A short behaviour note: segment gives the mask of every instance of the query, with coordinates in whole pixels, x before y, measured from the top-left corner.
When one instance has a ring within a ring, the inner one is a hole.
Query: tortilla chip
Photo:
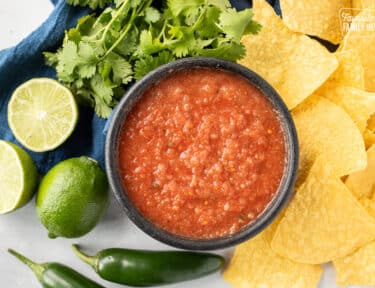
[[[362,7],[362,0],[352,0],[352,8],[357,9],[363,8]]]
[[[300,145],[300,165],[299,163],[300,184],[304,176],[318,156],[322,157],[325,161],[326,165],[330,166],[333,172],[334,176],[340,177],[364,169],[367,164],[367,159],[364,142],[361,133],[349,115],[341,108],[327,99],[315,95],[307,100],[291,112],[296,126]]]
[[[316,288],[321,277],[322,269],[320,265],[311,265],[296,263],[285,258],[279,256],[274,252],[271,249],[263,234],[263,232],[250,240],[236,247],[235,253],[228,266],[223,274],[224,279],[234,287],[238,288],[263,287],[292,288]]]
[[[369,130],[375,132],[375,114],[373,115],[372,115],[368,121],[368,126],[367,126]]]
[[[316,41],[302,34],[290,31],[279,17],[275,13],[272,7],[264,0],[253,0],[254,19],[262,24],[262,29],[260,33],[256,35],[248,35],[243,37],[242,41],[246,48],[247,54],[239,63],[258,73],[270,83],[275,88],[286,103],[288,108],[292,109],[313,93],[317,88],[321,86],[336,69],[338,65],[336,57]]]
[[[278,225],[284,216],[284,212],[282,210],[281,212],[269,225],[262,233],[263,237],[267,242],[270,245],[277,228]]]
[[[336,283],[341,286],[358,285],[372,286],[375,285],[375,241],[360,248],[352,254],[343,258],[338,259],[335,261],[333,263],[336,270]]]
[[[346,111],[356,123],[362,134],[365,131],[368,120],[373,113],[375,113],[375,93],[371,93],[363,91],[365,87],[364,78],[364,70],[358,52],[355,50],[344,51],[336,52],[335,54],[339,62],[339,65],[337,69],[331,76],[316,92],[316,94],[326,98],[338,105]]]
[[[374,195],[370,198],[362,197],[359,201],[362,205],[373,218],[375,219],[375,202]]]
[[[352,7],[357,9],[361,9],[375,7],[375,1],[373,0],[352,0]]]
[[[370,198],[375,194],[375,144],[367,152],[367,156],[368,162],[367,166],[364,170],[360,171],[354,173],[349,175],[345,183],[346,185],[352,192],[357,198],[365,197]]]
[[[348,255],[360,247],[375,239],[375,221],[355,198],[342,181],[334,176],[333,171],[326,163],[322,157],[315,161],[306,181],[297,191],[295,196],[285,211],[285,215],[278,226],[271,243],[272,249],[280,255],[300,263],[315,264],[324,263]]]
[[[375,113],[375,93],[366,92],[362,90],[351,87],[343,86],[336,86],[336,87],[327,85],[322,88],[316,93],[330,100],[345,110],[351,117],[357,125],[362,134],[364,132],[367,126],[367,122],[372,114]]]
[[[363,23],[363,19],[375,19],[375,9],[364,9],[356,16],[352,23],[351,27],[349,31],[346,35],[343,42],[342,46],[340,47],[341,51],[351,50],[349,49],[357,50],[361,58],[362,62],[365,72],[365,85],[366,91],[375,92],[375,55],[373,47],[375,47],[375,20],[365,23],[364,27],[362,27]]]
[[[360,89],[364,90],[365,88],[364,69],[361,60],[360,56],[356,50],[349,50],[345,51],[340,51],[333,54],[338,58],[339,65],[337,69],[324,84],[323,87],[328,88],[328,86],[349,86]]]
[[[367,149],[368,149],[372,146],[375,145],[375,132],[372,131],[368,129],[366,129],[363,135],[364,140],[366,148]]]
[[[286,24],[291,30],[318,37],[329,41],[337,45],[343,38],[340,19],[340,10],[344,8],[351,8],[351,0],[331,0],[327,1],[305,0],[304,1],[298,0],[280,0],[280,2],[283,18]]]

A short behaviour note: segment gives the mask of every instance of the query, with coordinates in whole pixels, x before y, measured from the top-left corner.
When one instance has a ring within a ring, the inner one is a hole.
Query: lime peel
[[[108,181],[105,173],[100,167],[99,163],[94,159],[83,156],[78,158],[71,158],[63,161],[54,166],[44,177],[41,182],[37,195],[36,202],[37,213],[42,224],[47,228],[49,238],[63,237],[68,238],[77,238],[89,233],[96,226],[106,210],[108,203]]]

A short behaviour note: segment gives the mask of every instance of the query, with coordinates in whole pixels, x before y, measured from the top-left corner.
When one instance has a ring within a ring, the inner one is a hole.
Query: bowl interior
[[[262,78],[257,74],[238,64],[218,59],[197,57],[179,60],[162,66],[151,72],[130,88],[117,107],[112,118],[108,132],[105,151],[107,173],[111,187],[117,200],[123,207],[128,216],[138,227],[157,240],[176,247],[187,249],[206,250],[224,248],[240,243],[256,235],[271,223],[288,201],[292,193],[298,166],[298,141],[294,124],[288,109],[276,91]],[[190,238],[173,234],[156,226],[142,215],[127,196],[126,190],[121,183],[120,172],[118,162],[119,156],[118,141],[123,123],[129,113],[148,88],[177,71],[194,68],[206,68],[219,69],[236,74],[246,79],[255,86],[268,98],[279,118],[284,134],[286,150],[284,173],[277,192],[264,211],[252,222],[244,228],[234,234],[218,238],[202,239]]]

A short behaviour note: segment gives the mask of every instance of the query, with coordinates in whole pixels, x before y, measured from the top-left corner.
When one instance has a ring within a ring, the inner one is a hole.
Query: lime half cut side
[[[14,92],[8,105],[8,119],[9,125],[16,139],[25,147],[34,152],[43,152],[53,150],[65,142],[72,133],[76,125],[78,118],[78,109],[75,99],[70,90],[54,80],[46,78],[36,78],[28,81],[19,86]]]
[[[24,205],[30,200],[37,185],[38,175],[36,167],[31,157],[23,150],[14,144],[0,140],[0,214],[4,214],[12,211]]]

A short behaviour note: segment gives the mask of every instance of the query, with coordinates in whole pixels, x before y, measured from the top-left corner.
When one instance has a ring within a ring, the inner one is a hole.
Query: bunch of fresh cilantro
[[[132,81],[140,79],[150,71],[159,66],[179,58],[191,56],[208,56],[235,61],[245,56],[245,49],[240,40],[243,35],[251,33],[256,33],[261,29],[260,25],[252,20],[252,10],[248,9],[238,12],[232,8],[228,0],[169,0],[165,3],[163,9],[157,9],[152,4],[153,0],[115,0],[115,6],[106,8],[98,16],[91,14],[80,19],[77,26],[67,32],[61,48],[55,53],[46,52],[45,56],[48,64],[56,68],[58,79],[70,88],[80,102],[89,103],[100,117],[107,118],[122,96],[126,85]],[[77,2],[91,4],[99,3],[105,4],[106,0],[73,0]]]

